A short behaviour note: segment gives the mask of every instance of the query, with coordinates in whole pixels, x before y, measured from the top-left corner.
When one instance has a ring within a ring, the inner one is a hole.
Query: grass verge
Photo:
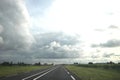
[[[120,73],[116,71],[103,69],[97,68],[90,68],[86,67],[74,66],[66,66],[67,70],[68,69],[75,74],[82,80],[120,80]]]
[[[26,72],[32,71],[33,70],[44,69],[49,67],[51,66],[0,66],[0,77],[4,77],[7,76],[21,73]]]

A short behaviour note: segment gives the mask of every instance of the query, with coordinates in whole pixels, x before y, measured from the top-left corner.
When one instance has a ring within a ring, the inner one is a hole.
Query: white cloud
[[[29,61],[38,61],[42,58],[43,59],[47,59],[42,62],[49,60],[62,63],[64,58],[64,59],[68,59],[68,63],[70,58],[71,59],[73,60],[71,62],[77,61],[81,61],[85,62],[90,61],[98,61],[113,60],[118,61],[114,59],[116,58],[107,58],[103,57],[104,53],[111,54],[109,53],[114,53],[114,55],[118,55],[119,53],[119,44],[120,36],[119,38],[120,31],[119,29],[120,25],[119,20],[120,22],[120,8],[119,1],[117,0],[63,0],[58,0],[47,2],[42,0],[37,3],[33,4],[34,0],[27,0],[25,4],[23,0],[4,0],[0,1],[0,60],[11,60],[15,61],[24,60]],[[100,44],[100,42],[102,47],[98,47],[92,48],[91,45],[94,44]],[[98,53],[96,50],[97,48],[99,51]],[[27,10],[27,8],[29,10],[29,14]],[[40,5],[42,3],[45,5]],[[61,58],[62,60],[60,61],[59,61]],[[56,60],[58,58],[60,59]],[[67,62],[67,60],[64,61]],[[112,40],[114,39],[115,41]],[[13,55],[15,56],[10,56]]]
[[[101,1],[95,0],[77,0],[55,0],[49,8],[44,11],[45,12],[44,17],[43,15],[41,19],[41,17],[36,19],[36,25],[39,25],[45,29],[54,30],[60,30],[71,33],[72,32],[79,33],[83,33],[83,34],[90,31],[92,29],[97,27],[102,28],[108,27],[109,25],[114,24],[120,25],[119,24],[120,15],[118,15],[120,11],[119,10],[119,1],[109,0],[99,0]],[[109,15],[108,13],[112,13],[110,12],[114,13],[113,15]],[[57,25],[57,29],[56,27]],[[69,31],[68,29],[69,27]]]

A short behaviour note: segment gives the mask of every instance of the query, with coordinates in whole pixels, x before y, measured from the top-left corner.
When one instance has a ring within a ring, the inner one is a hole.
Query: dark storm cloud
[[[92,47],[110,47],[108,48],[113,47],[119,47],[120,45],[120,40],[112,39],[114,40],[110,40],[105,43],[95,44],[92,45]]]

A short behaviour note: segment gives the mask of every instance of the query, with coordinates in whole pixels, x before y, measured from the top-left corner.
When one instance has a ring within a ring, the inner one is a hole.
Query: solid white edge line
[[[72,76],[71,74],[71,78],[74,80],[77,80]]]
[[[45,72],[49,70],[49,69],[42,71],[38,73],[31,75],[22,79],[23,80],[25,80],[35,76]]]
[[[47,71],[49,72],[44,73],[41,75],[33,79],[34,80],[36,80],[43,76],[56,69],[57,68]]]

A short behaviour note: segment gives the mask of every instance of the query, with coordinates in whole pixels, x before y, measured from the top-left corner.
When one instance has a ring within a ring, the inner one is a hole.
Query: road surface
[[[34,71],[28,73],[24,73],[17,75],[11,76],[4,78],[0,79],[1,80],[80,80],[77,76],[71,73],[61,65],[57,65],[59,66],[56,66],[46,69]]]

